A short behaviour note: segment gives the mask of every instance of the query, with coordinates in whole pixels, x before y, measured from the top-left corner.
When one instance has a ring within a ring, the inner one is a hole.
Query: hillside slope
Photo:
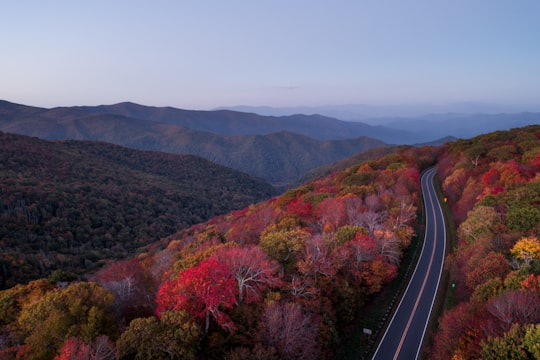
[[[355,332],[357,315],[367,311],[366,305],[385,289],[397,276],[404,257],[411,245],[417,243],[414,226],[421,199],[419,178],[424,166],[432,165],[436,152],[432,149],[411,147],[398,153],[354,166],[290,190],[279,196],[209,220],[174,234],[132,259],[112,263],[88,277],[88,281],[73,282],[64,287],[55,286],[53,279],[36,281],[0,292],[0,335],[11,330],[0,345],[0,353],[14,357],[30,353],[49,359],[60,353],[73,354],[74,345],[84,343],[88,353],[96,352],[98,347],[107,347],[120,358],[162,358],[165,350],[168,357],[200,359],[336,359],[339,347]],[[362,320],[362,325],[371,327],[381,321],[378,314],[370,323]]]
[[[382,141],[364,137],[352,139],[322,141],[289,132],[282,132],[263,135],[225,135],[190,129],[179,125],[127,117],[123,115],[109,114],[95,114],[83,108],[62,108],[48,109],[27,108],[4,102],[0,115],[0,130],[52,140],[65,139],[90,140],[98,140],[139,149],[160,151],[179,154],[193,154],[264,179],[276,186],[286,187],[309,170],[344,158],[365,150],[386,145]]]
[[[246,206],[274,195],[274,189],[263,181],[195,156],[187,155],[183,156],[149,151],[139,151],[105,143],[72,141],[54,142],[0,132],[0,243],[3,272],[0,276],[0,287],[46,275],[58,267],[75,272],[87,271],[97,266],[105,259],[124,257],[145,246],[184,227],[203,221],[213,216]]]
[[[449,145],[439,159],[438,171],[444,193],[457,225],[457,241],[446,263],[452,285],[449,289],[450,305],[438,322],[439,328],[434,337],[433,348],[428,358],[441,360],[453,358],[484,359],[516,358],[527,359],[538,358],[538,345],[540,341],[540,212],[540,126],[530,126],[507,131],[499,131],[482,135],[468,140],[461,140]]]

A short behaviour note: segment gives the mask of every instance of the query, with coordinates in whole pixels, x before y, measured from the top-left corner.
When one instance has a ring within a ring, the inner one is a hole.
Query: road
[[[375,360],[382,360],[395,359],[409,360],[418,358],[440,280],[444,258],[446,237],[444,217],[433,186],[433,179],[435,175],[435,169],[430,169],[422,175],[421,183],[424,200],[426,224],[424,243],[420,257],[409,284],[379,345],[373,358]]]

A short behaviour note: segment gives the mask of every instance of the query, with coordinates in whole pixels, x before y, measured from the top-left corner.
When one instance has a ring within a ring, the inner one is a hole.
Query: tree
[[[304,248],[301,255],[301,260],[299,260],[297,266],[300,273],[313,277],[314,281],[317,282],[318,274],[329,277],[335,275],[336,270],[332,263],[328,245],[318,233],[306,240]]]
[[[506,225],[512,230],[524,233],[529,232],[527,231],[538,229],[540,222],[540,210],[533,206],[519,206],[512,207],[508,210],[506,218]]]
[[[279,269],[279,265],[275,260],[269,259],[268,255],[258,246],[252,245],[245,247],[236,247],[223,249],[217,252],[214,256],[218,261],[226,266],[237,281],[238,289],[238,303],[242,304],[245,299],[248,303],[260,300],[262,292],[269,287],[281,285],[281,280],[277,273]]]
[[[390,210],[389,211],[389,217],[393,232],[412,223],[416,217],[416,208],[413,203],[406,200],[406,198],[402,198],[398,200],[398,205]]]
[[[256,244],[258,241],[263,230],[277,218],[279,211],[273,207],[263,203],[256,207],[254,206],[249,207],[249,211],[245,214],[240,214],[237,216],[233,216],[228,222],[229,228],[226,232],[225,236],[228,240],[233,241],[241,245]]]
[[[334,197],[328,197],[316,205],[315,209],[314,211],[318,220],[319,226],[325,231],[329,229],[334,231],[341,226],[344,220],[345,216],[345,207],[344,203],[340,200]]]
[[[530,325],[530,326],[526,327],[526,330],[523,341],[524,346],[529,353],[536,359],[540,359],[540,324]]]
[[[363,264],[372,261],[375,256],[377,251],[375,242],[372,237],[361,232],[357,232],[354,239],[348,242],[343,246],[344,254],[353,267],[359,270],[359,269],[363,268]]]
[[[117,342],[118,359],[152,360],[181,359],[190,360],[194,359],[200,342],[201,332],[200,328],[185,311],[167,311],[161,314],[161,318],[152,317],[144,318],[139,318],[132,321],[127,329],[122,334]]]
[[[470,270],[466,275],[465,281],[466,285],[470,290],[474,290],[479,285],[485,283],[485,282],[494,278],[498,278],[502,279],[510,272],[510,266],[504,255],[491,251],[484,257],[479,260],[475,267]]]
[[[362,233],[367,235],[367,230],[360,226],[350,225],[345,225],[338,228],[333,239],[332,243],[333,247],[342,245],[351,240],[358,234],[356,233]]]
[[[296,261],[296,256],[302,249],[306,239],[311,235],[307,232],[297,227],[283,229],[279,229],[271,225],[269,228],[264,231],[261,237],[260,245],[269,256],[279,262],[286,271],[291,271]]]
[[[536,237],[530,236],[532,237],[524,237],[517,241],[516,243],[510,251],[513,256],[517,259],[522,262],[527,266],[535,259],[540,259],[540,241]]]
[[[391,264],[396,265],[400,262],[402,253],[401,246],[401,241],[395,235],[392,231],[388,230],[377,230],[374,234],[374,238],[376,246],[377,251],[383,258],[387,262]]]
[[[525,360],[529,359],[527,352],[522,344],[524,335],[524,328],[516,323],[510,330],[501,337],[489,338],[488,341],[481,344],[482,348],[482,359],[489,360],[507,359],[518,360]]]
[[[89,344],[85,344],[79,337],[71,338],[66,340],[59,354],[53,360],[116,360],[116,353],[114,345],[109,341],[108,337],[103,335],[98,337],[95,341]]]
[[[458,168],[449,175],[445,177],[442,187],[445,194],[450,200],[453,203],[457,202],[462,193],[465,186],[467,180],[469,176],[464,168]]]
[[[139,260],[136,258],[132,259],[114,262],[98,271],[92,278],[95,281],[115,295],[115,306],[118,311],[118,315],[122,318],[126,318],[128,322],[135,316],[147,315],[151,314],[154,290],[153,280],[147,272],[143,268]]]
[[[264,345],[268,347],[273,347],[277,350],[280,359],[288,360],[299,359],[313,359],[318,358],[320,344],[317,343],[317,337],[318,329],[317,325],[309,314],[305,313],[299,305],[294,303],[280,303],[273,301],[268,304],[265,309],[262,316],[262,327],[260,333],[260,337]]]
[[[373,235],[374,231],[381,228],[383,223],[386,218],[386,213],[383,211],[377,212],[372,210],[368,210],[358,214],[359,225],[366,227],[371,235]]]
[[[114,315],[110,310],[113,303],[113,295],[95,283],[80,282],[71,284],[67,288],[50,291],[37,301],[22,310],[18,320],[21,328],[25,334],[25,343],[28,347],[28,352],[32,353],[34,359],[50,359],[62,345],[65,340],[71,337],[78,337],[87,344],[100,335],[114,335],[116,331],[116,321]]]
[[[166,281],[158,291],[156,301],[158,305],[156,311],[159,316],[167,311],[178,311],[185,310],[194,317],[204,321],[204,333],[208,333],[211,317],[223,328],[229,331],[235,330],[234,324],[227,314],[223,313],[222,308],[231,308],[236,300],[237,286],[235,280],[227,266],[212,257],[196,266],[180,272],[177,279]]]
[[[344,203],[345,208],[345,212],[348,220],[347,222],[351,225],[360,225],[361,221],[359,215],[364,208],[362,200],[359,196],[349,194],[341,199]]]
[[[540,296],[535,292],[527,290],[513,290],[505,292],[489,301],[487,310],[499,320],[500,320],[505,330],[508,331],[513,323],[524,324],[540,322]]]
[[[466,220],[460,225],[458,230],[461,237],[469,242],[477,240],[482,236],[488,236],[492,235],[492,229],[500,221],[500,217],[494,208],[489,206],[480,205],[475,207],[470,211],[468,212]]]
[[[286,210],[289,213],[297,217],[301,220],[305,221],[310,219],[312,215],[312,202],[305,202],[303,199],[299,198],[293,200],[287,205]]]
[[[454,354],[458,347],[459,337],[466,333],[467,325],[470,324],[473,317],[470,304],[463,302],[444,313],[439,320],[439,329],[434,337],[434,343],[431,355],[435,359],[445,360],[446,359],[452,359]]]

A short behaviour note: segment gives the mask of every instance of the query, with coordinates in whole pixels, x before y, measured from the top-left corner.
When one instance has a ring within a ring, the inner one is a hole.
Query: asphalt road
[[[395,359],[409,360],[418,358],[440,280],[444,259],[446,236],[444,220],[441,207],[436,195],[433,185],[434,169],[429,169],[423,174],[421,181],[426,217],[426,228],[423,248],[416,268],[400,303],[377,349],[373,358],[379,360]]]

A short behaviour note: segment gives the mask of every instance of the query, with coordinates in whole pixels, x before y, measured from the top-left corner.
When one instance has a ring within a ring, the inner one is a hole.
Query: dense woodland
[[[71,359],[84,355],[99,359],[326,359],[334,358],[335,351],[349,332],[345,330],[372,299],[397,275],[404,254],[415,239],[413,226],[421,205],[419,177],[422,170],[434,163],[437,149],[426,147],[412,148],[371,161],[364,162],[288,191],[284,194],[193,226],[170,237],[167,246],[156,246],[130,260],[116,261],[88,276],[87,281],[65,282],[59,275],[13,287],[0,293],[0,342],[2,358]]]
[[[198,157],[139,151],[104,143],[71,141],[53,142],[0,132],[0,260],[0,289],[49,275],[56,270],[82,274],[102,266],[105,260],[124,258],[152,243],[181,229],[272,196],[274,189],[263,181],[213,163]]]
[[[419,177],[422,170],[436,163],[441,185],[456,224],[455,246],[451,247],[445,264],[449,279],[448,298],[431,345],[429,359],[540,359],[540,125],[492,133],[440,147],[405,148],[376,160],[366,161],[307,183],[278,196],[186,228],[128,260],[114,261],[80,281],[71,281],[60,273],[0,292],[0,359],[71,359],[76,358],[111,359],[333,359],[356,319],[398,274],[405,253],[416,239],[414,228],[421,206]]]
[[[451,145],[440,158],[438,168],[440,178],[457,226],[457,245],[449,256],[446,264],[453,284],[449,305],[439,322],[439,331],[435,334],[430,359],[540,359],[540,125],[526,128],[495,132],[467,140],[460,140]]]

